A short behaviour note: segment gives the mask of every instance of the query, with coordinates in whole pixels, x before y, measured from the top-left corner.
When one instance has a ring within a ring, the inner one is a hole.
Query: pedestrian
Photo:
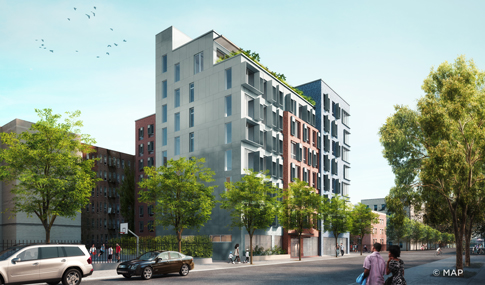
[[[368,250],[365,244],[364,243],[363,251],[367,253],[368,251]]]
[[[245,256],[246,258],[245,263],[249,263],[250,261],[250,254],[248,249],[246,249]]]
[[[108,249],[108,263],[111,263],[112,261],[113,253],[113,249],[111,245]]]
[[[120,254],[122,250],[123,249],[119,246],[118,242],[116,245],[115,254],[116,252],[117,262],[120,262]]]
[[[338,243],[336,245],[336,256],[338,257],[340,253],[340,249]]]
[[[397,245],[392,245],[389,249],[389,259],[387,262],[386,271],[386,275],[392,273],[392,275],[386,280],[385,285],[406,285],[406,282],[404,278],[404,263],[400,258],[399,260],[400,254],[400,249]]]
[[[341,243],[340,248],[341,256],[344,256],[345,251],[345,247],[344,247],[343,243]]]
[[[235,247],[235,262],[240,263],[240,255],[239,248],[239,244],[236,244]]]
[[[98,257],[99,257],[104,254],[105,250],[105,244],[102,244],[102,245],[99,252]]]
[[[89,251],[89,252],[91,256],[93,261],[94,261],[94,257],[96,256],[96,248],[94,244],[93,244]]]
[[[372,285],[384,285],[384,275],[386,272],[386,264],[382,257],[381,258],[380,252],[382,245],[379,243],[375,243],[371,249],[373,253],[365,257],[363,266],[364,268],[364,278],[367,278],[367,284]]]
[[[228,257],[228,263],[233,263],[234,265],[233,255],[231,250],[230,253]]]

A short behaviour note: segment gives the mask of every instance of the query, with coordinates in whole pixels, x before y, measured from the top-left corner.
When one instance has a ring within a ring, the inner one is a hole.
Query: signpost
[[[128,223],[120,223],[120,234],[128,234],[128,232],[132,234],[136,237],[137,242],[136,257],[140,256],[139,255],[139,236],[138,236],[128,228]]]

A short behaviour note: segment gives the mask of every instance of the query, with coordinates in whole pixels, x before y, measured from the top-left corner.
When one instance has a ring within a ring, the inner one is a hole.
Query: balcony
[[[247,143],[257,147],[261,147],[262,146],[260,140],[260,125],[255,122],[251,120],[247,119],[246,120],[246,134],[245,139],[242,140]]]

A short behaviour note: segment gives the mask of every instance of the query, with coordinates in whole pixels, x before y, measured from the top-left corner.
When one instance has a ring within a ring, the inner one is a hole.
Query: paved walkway
[[[468,278],[448,277],[443,277],[443,270],[453,269],[455,264],[455,256],[411,268],[405,269],[405,278],[408,285],[417,284],[437,284],[441,285],[454,284],[464,285],[473,284],[485,284],[485,256],[482,255],[476,256],[471,255],[471,261],[472,265],[482,265],[481,267],[473,268],[465,268],[466,275],[474,275]],[[295,262],[299,262],[298,259],[292,259],[288,260],[268,261],[262,261],[254,262],[253,265],[241,263],[242,264],[234,264],[221,261],[215,261],[211,264],[203,265],[197,265],[192,272],[218,270],[234,269],[235,267],[258,266],[264,266],[280,264],[286,264]],[[117,277],[121,277],[121,275],[117,275],[115,269],[109,270],[97,270],[89,277],[82,280],[86,282]],[[309,262],[323,260],[336,259],[332,256],[319,257],[303,258],[301,262]],[[357,253],[351,253],[338,258],[340,259],[353,258],[360,255]],[[433,276],[434,270],[438,270],[441,276],[437,277]]]

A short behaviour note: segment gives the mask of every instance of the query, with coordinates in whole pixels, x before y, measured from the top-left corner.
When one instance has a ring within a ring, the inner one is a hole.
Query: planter
[[[207,264],[212,264],[212,258],[194,258],[194,264],[202,265]]]
[[[269,255],[257,256],[253,256],[253,261],[259,261],[276,260],[290,260],[290,254],[281,254],[279,255]]]

